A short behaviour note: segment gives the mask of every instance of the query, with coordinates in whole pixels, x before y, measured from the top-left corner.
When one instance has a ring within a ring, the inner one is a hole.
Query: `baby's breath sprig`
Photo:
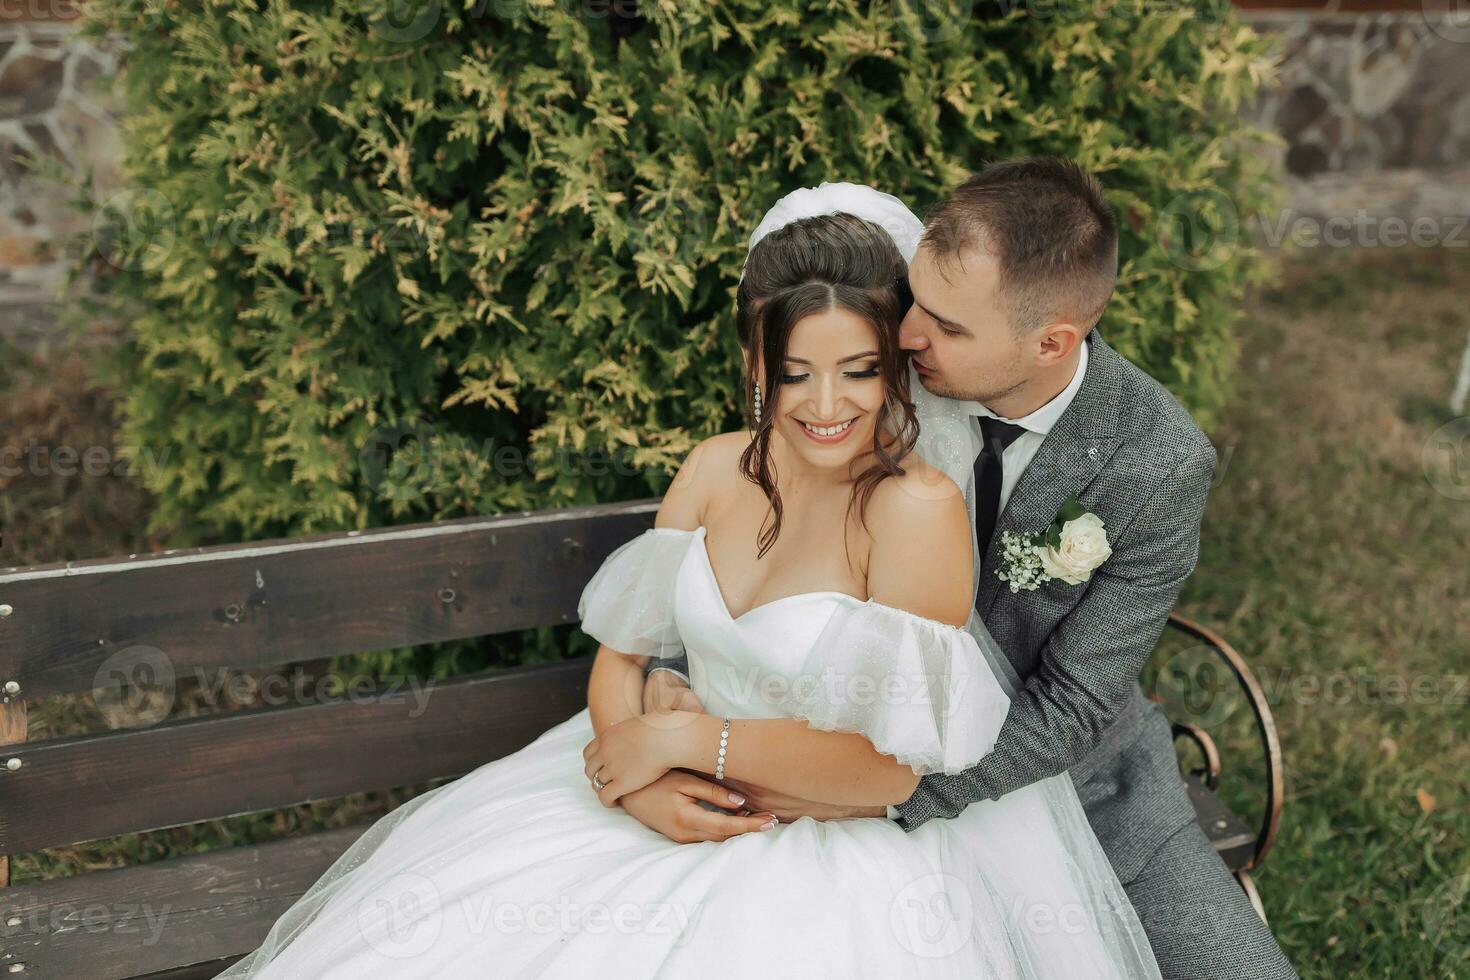
[[[1009,583],[1010,590],[1014,593],[1024,590],[1032,591],[1051,579],[1043,565],[1040,555],[1042,536],[1005,531],[1002,536],[1002,566],[997,572],[997,578]]]

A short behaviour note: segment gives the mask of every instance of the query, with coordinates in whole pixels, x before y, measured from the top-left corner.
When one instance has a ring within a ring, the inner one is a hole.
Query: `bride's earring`
[[[762,411],[762,397],[760,385],[757,381],[754,386],[754,417],[756,425],[760,426]]]

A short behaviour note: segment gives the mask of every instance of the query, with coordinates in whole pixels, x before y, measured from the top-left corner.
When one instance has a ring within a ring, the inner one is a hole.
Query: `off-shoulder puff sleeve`
[[[675,528],[651,528],[612,551],[584,588],[577,607],[581,630],[612,649],[635,656],[674,657],[683,650],[675,621],[673,596],[676,573],[696,533]]]
[[[818,730],[855,732],[865,735],[880,753],[892,756],[921,775],[937,772],[955,774],[973,765],[991,751],[1011,702],[971,632],[870,600],[860,605],[837,608],[787,689],[786,710]]]

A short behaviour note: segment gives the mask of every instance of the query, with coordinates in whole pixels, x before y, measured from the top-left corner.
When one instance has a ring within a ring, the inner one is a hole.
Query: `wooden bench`
[[[582,587],[611,550],[653,525],[657,499],[629,503],[449,521],[0,571],[0,855],[9,855],[460,775],[519,748],[584,707],[590,658],[437,681],[417,712],[390,688],[368,697],[230,712],[32,743],[26,741],[26,699],[112,688],[144,671],[164,681],[218,668],[248,669],[573,622]],[[258,945],[272,923],[369,824],[0,889],[0,972],[23,979],[209,978]],[[1201,824],[1245,885],[1270,846],[1280,805],[1279,754],[1264,697],[1259,698],[1273,771],[1266,826],[1254,833],[1212,793],[1220,764],[1209,735],[1188,731],[1216,762],[1189,779]],[[1208,631],[1176,619],[1174,625],[1217,647],[1249,687],[1255,683],[1234,651]],[[9,885],[7,859],[0,856],[0,885]]]

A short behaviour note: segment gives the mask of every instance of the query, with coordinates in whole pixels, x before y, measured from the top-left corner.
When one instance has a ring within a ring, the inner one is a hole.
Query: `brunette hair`
[[[770,502],[774,521],[762,524],[757,558],[763,556],[780,534],[783,508],[769,458],[774,413],[767,409],[759,422],[754,421],[753,402],[757,363],[763,366],[768,391],[763,392],[763,405],[777,405],[790,334],[801,319],[837,308],[852,312],[873,325],[877,338],[878,362],[885,393],[875,427],[872,448],[875,462],[856,477],[846,513],[856,504],[862,521],[872,492],[884,478],[905,473],[900,463],[912,450],[918,436],[918,424],[910,394],[907,361],[899,347],[898,328],[912,302],[906,263],[890,235],[879,226],[850,214],[840,213],[798,219],[763,237],[748,254],[738,292],[736,317],[741,348],[753,355],[745,383],[746,417],[755,435],[741,456],[741,474],[761,488]],[[888,421],[896,421],[897,449],[891,453],[882,443]]]
[[[999,264],[999,298],[1015,336],[1022,337],[1064,316],[1087,330],[1098,323],[1115,287],[1118,257],[1118,236],[1115,215],[1095,177],[1073,161],[1055,157],[1029,157],[990,164],[950,191],[929,215],[920,245],[934,258],[942,274],[962,261],[965,252],[978,248],[996,257]]]

